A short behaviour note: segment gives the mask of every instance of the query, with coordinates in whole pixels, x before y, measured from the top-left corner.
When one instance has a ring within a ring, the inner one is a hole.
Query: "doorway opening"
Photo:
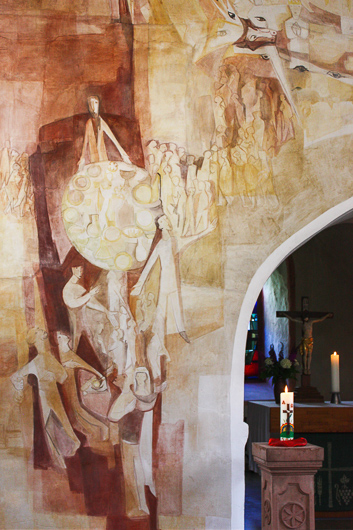
[[[351,314],[353,286],[353,254],[351,250],[353,246],[353,220],[346,217],[342,222],[334,224],[324,229],[298,248],[281,264],[275,270],[264,284],[255,307],[262,303],[262,321],[257,313],[258,330],[263,326],[263,355],[260,359],[267,357],[269,346],[273,344],[277,353],[282,344],[285,357],[298,348],[301,338],[301,326],[276,317],[276,310],[285,311],[301,310],[301,297],[306,296],[310,299],[310,311],[329,311],[334,313],[334,319],[313,325],[314,348],[311,369],[312,382],[324,396],[326,402],[331,398],[331,377],[330,356],[335,350],[340,354],[341,366],[341,394],[346,406],[353,406],[353,389],[350,382],[353,369],[352,340],[352,318]],[[324,446],[325,452],[330,454],[331,461],[329,472],[332,479],[329,485],[325,478],[326,468],[318,474],[315,480],[316,492],[316,528],[321,529],[327,528],[334,529],[353,528],[353,495],[344,502],[341,498],[341,490],[353,480],[353,472],[348,471],[347,453],[344,467],[332,448],[337,444],[345,444],[345,438],[349,446],[353,433],[338,433],[334,443],[318,437],[308,441]],[[245,518],[245,530],[261,529],[261,499],[260,476],[249,461],[248,446],[245,458],[246,479]],[[245,421],[247,421],[248,401],[265,401],[273,398],[273,394],[268,399],[264,393],[262,385],[254,383],[251,394],[247,390],[247,380],[245,377],[244,404]],[[296,384],[300,385],[299,375]]]

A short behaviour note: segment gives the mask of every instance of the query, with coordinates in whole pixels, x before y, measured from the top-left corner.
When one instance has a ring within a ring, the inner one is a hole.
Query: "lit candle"
[[[283,440],[294,439],[294,392],[288,392],[288,388],[286,385],[285,392],[280,394],[280,439]]]
[[[339,367],[339,355],[335,351],[331,356],[331,387],[332,393],[338,393],[340,392],[340,388]]]

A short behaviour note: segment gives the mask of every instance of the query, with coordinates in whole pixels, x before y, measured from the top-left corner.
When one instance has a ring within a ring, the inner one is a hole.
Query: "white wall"
[[[264,312],[264,352],[267,357],[272,343],[277,354],[280,350],[282,341],[284,348],[284,355],[288,358],[289,338],[289,331],[288,320],[284,318],[276,318],[276,311],[286,311],[289,307],[288,299],[287,272],[285,263],[282,263],[273,273],[266,282],[263,288]]]

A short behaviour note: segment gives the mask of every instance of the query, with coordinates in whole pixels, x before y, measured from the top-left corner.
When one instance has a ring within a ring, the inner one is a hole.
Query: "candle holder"
[[[331,403],[336,404],[341,404],[340,392],[332,392],[331,401]]]

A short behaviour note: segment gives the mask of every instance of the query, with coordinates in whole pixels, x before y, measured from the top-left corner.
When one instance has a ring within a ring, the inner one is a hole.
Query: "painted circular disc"
[[[104,239],[105,239],[110,242],[116,242],[121,236],[121,232],[118,228],[113,226],[108,226],[110,227],[107,227],[104,233]]]
[[[86,191],[91,185],[89,178],[85,177],[85,176],[80,174],[75,176],[73,181],[73,185],[76,190],[82,191]]]
[[[120,252],[115,258],[115,264],[117,269],[120,270],[126,271],[130,269],[133,262],[133,260],[132,256],[125,252]]]
[[[101,172],[101,169],[99,165],[90,165],[87,170],[88,175],[93,178],[95,178],[99,176]]]
[[[67,236],[72,244],[84,258],[98,267],[108,270],[132,270],[142,267],[149,253],[156,228],[154,221],[155,217],[162,212],[156,210],[154,198],[152,204],[152,192],[147,171],[134,165],[116,161],[105,161],[87,165],[71,178],[64,192],[62,204],[62,217]]]
[[[154,217],[150,211],[148,210],[142,210],[136,213],[136,224],[143,230],[153,230],[154,226]]]
[[[75,223],[78,221],[80,216],[78,211],[74,208],[69,208],[71,207],[64,209],[63,216],[64,220],[68,223]]]
[[[83,202],[84,198],[84,194],[80,191],[76,189],[75,190],[71,190],[68,195],[68,202],[73,205],[76,206],[80,205]]]
[[[151,202],[152,198],[152,189],[150,185],[148,184],[141,184],[139,185],[138,185],[134,188],[133,193],[134,198],[138,203],[143,204],[148,204]]]

